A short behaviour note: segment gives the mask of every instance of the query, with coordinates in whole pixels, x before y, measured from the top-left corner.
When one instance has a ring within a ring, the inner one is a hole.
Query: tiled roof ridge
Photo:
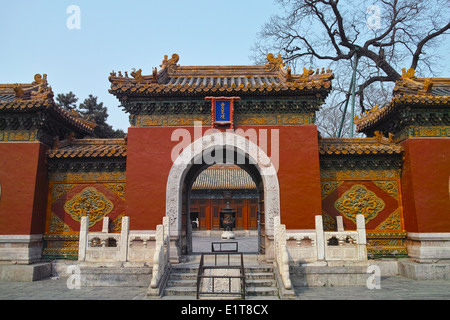
[[[50,159],[59,159],[82,158],[122,158],[126,157],[127,144],[126,139],[76,139],[70,138],[62,141],[56,141],[52,149],[48,150],[47,154]]]
[[[348,155],[387,154],[400,154],[404,151],[403,147],[394,143],[388,138],[383,137],[379,132],[376,137],[372,138],[321,138],[319,141],[319,153],[322,155]]]
[[[33,110],[47,109],[52,112],[65,121],[88,134],[91,134],[96,125],[95,123],[83,118],[78,114],[75,114],[66,110],[56,103],[53,98],[54,94],[51,86],[48,85],[47,79],[47,75],[35,74],[33,83],[0,84],[0,94],[8,96],[8,100],[4,101],[0,101],[0,111],[4,110],[10,112],[25,112]],[[13,95],[14,99],[9,98]]]
[[[332,70],[319,69],[315,71],[304,68],[302,74],[298,75],[292,74],[289,67],[285,68],[281,56],[275,58],[272,54],[267,55],[268,63],[261,65],[209,66],[181,66],[177,64],[179,56],[175,53],[171,59],[164,59],[160,70],[154,69],[152,75],[142,75],[142,69],[132,71],[129,78],[128,72],[111,72],[109,79],[111,86],[110,93],[117,94],[133,94],[154,95],[176,93],[198,93],[219,91],[224,92],[240,92],[297,91],[320,89],[331,89],[331,81],[334,77]]]
[[[355,116],[354,121],[357,127],[357,131],[360,132],[380,121],[396,110],[398,105],[402,105],[406,103],[409,105],[450,105],[450,78],[419,78],[415,76],[415,70],[410,68],[407,72],[404,68],[401,79],[397,81],[393,93],[394,95],[391,101],[382,107],[376,106],[362,114]]]
[[[249,174],[245,170],[240,168],[236,166],[219,166],[213,165],[202,171],[198,176],[194,182],[192,188],[193,190],[210,189],[229,189],[233,190],[242,189],[256,189],[256,185]]]

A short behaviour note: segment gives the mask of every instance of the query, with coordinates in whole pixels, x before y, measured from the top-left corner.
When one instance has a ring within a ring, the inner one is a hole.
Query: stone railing
[[[275,235],[276,261],[283,279],[286,279],[285,286],[289,285],[288,276],[289,264],[294,264],[318,261],[331,261],[335,260],[350,261],[367,261],[365,220],[363,215],[357,215],[356,219],[357,231],[352,231],[344,230],[342,221],[342,217],[337,217],[337,231],[324,231],[323,226],[322,215],[315,216],[315,230],[310,230],[295,232],[286,231],[286,227],[280,223],[279,219],[275,219]]]
[[[169,222],[169,218],[164,216],[163,220],[163,224],[157,226],[156,235],[156,249],[154,255],[153,261],[153,265],[152,278],[150,286],[152,288],[158,288],[160,281],[169,268],[170,266],[170,245]]]
[[[121,233],[112,233],[108,231],[109,219],[107,216],[103,220],[103,227],[101,232],[89,232],[89,218],[85,216],[81,219],[78,260],[89,262],[139,262],[152,265],[155,251],[155,231],[129,231],[129,217],[123,217],[121,223]]]
[[[289,254],[287,250],[286,241],[287,240],[286,233],[286,226],[280,223],[280,217],[276,216],[274,219],[274,235],[275,257],[275,262],[282,279],[283,285],[285,289],[292,289],[292,284],[290,279],[289,266]]]

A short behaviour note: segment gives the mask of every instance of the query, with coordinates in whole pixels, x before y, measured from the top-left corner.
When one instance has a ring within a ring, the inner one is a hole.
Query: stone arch
[[[222,150],[231,149],[242,156],[245,156],[258,170],[263,182],[264,196],[265,232],[266,236],[273,237],[274,217],[280,215],[280,191],[276,168],[275,167],[265,152],[253,142],[243,136],[230,131],[224,132],[217,131],[210,134],[207,134],[196,140],[183,150],[174,162],[168,176],[166,191],[166,210],[165,215],[169,218],[170,224],[170,235],[176,237],[181,236],[182,185],[187,173],[196,160],[202,157],[205,152],[209,152],[215,148],[222,148]]]

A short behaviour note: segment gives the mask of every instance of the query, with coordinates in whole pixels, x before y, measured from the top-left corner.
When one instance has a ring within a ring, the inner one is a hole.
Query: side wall
[[[39,142],[22,142],[18,143],[6,142],[0,144],[0,182],[1,186],[0,207],[0,260],[22,263],[29,263],[40,259],[42,248],[42,235],[44,231],[47,193],[48,184],[45,158],[47,147]]]
[[[402,144],[405,149],[405,159],[402,178],[402,189],[406,228],[408,232],[435,233],[450,232],[450,139],[444,138],[423,139],[419,138],[405,140]]]
[[[47,206],[46,225],[44,237],[44,248],[43,255],[45,259],[76,259],[78,255],[78,245],[81,217],[89,213],[90,219],[90,232],[102,231],[102,221],[104,217],[109,217],[110,221],[109,232],[121,232],[121,219],[125,214],[125,172],[111,172],[103,171],[101,172],[54,172],[50,174],[49,188]]]
[[[407,246],[409,255],[414,261],[427,263],[450,259],[450,138],[412,138],[402,142],[405,152],[404,168],[402,178],[402,188],[405,222],[408,233]]]

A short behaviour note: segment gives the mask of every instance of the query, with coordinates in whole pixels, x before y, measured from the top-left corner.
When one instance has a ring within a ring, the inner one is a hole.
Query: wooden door
[[[246,200],[244,199],[236,199],[231,203],[235,205],[234,206],[236,214],[235,227],[235,229],[242,230],[246,229],[245,216],[246,218],[246,206],[245,204]]]
[[[208,204],[200,204],[199,207],[199,230],[208,230],[209,225],[208,215],[209,217],[208,211],[209,207]]]
[[[251,230],[257,230],[258,228],[258,200],[256,199],[247,199],[247,203],[248,203],[247,207],[248,215],[247,213],[248,225],[248,229]]]
[[[222,201],[220,200],[212,200],[212,210],[211,208],[212,217],[211,222],[212,220],[211,229],[214,230],[219,230],[220,228],[220,209],[222,205]]]

